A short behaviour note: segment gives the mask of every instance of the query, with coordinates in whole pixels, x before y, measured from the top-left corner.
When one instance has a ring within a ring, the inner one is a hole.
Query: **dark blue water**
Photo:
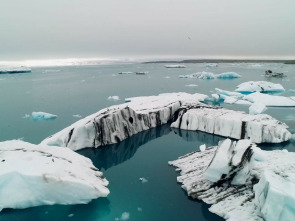
[[[124,102],[124,98],[135,96],[156,95],[160,93],[173,92],[205,93],[210,95],[216,87],[227,90],[234,90],[236,85],[249,80],[266,80],[262,75],[266,69],[287,73],[288,77],[284,79],[267,79],[282,84],[286,90],[285,96],[293,95],[287,89],[295,89],[295,65],[270,64],[260,67],[253,67],[246,64],[237,65],[223,64],[216,68],[206,69],[203,64],[189,64],[187,69],[167,69],[161,64],[118,64],[112,65],[69,67],[34,68],[31,74],[0,75],[0,141],[20,138],[26,141],[37,144],[46,137],[66,127],[77,120],[73,115],[78,113],[84,117],[95,112],[104,107]],[[97,149],[85,149],[78,152],[90,158],[110,182],[109,188],[111,192],[107,198],[99,198],[86,205],[60,206],[43,206],[19,210],[5,209],[0,214],[0,220],[114,220],[121,217],[123,212],[127,212],[130,216],[129,220],[195,220],[206,221],[223,220],[209,212],[206,204],[190,199],[176,181],[177,173],[174,168],[168,165],[168,161],[176,159],[180,156],[195,150],[204,143],[208,146],[217,144],[219,140],[224,138],[200,132],[173,130],[168,125],[140,133],[118,144],[112,145]],[[179,74],[189,74],[204,70],[219,73],[227,71],[234,71],[243,76],[239,79],[229,80],[218,80],[178,79]],[[291,131],[295,130],[295,108],[268,108],[267,113],[288,124]],[[22,117],[26,114],[31,114],[32,111],[43,111],[58,115],[54,121],[34,121]],[[294,152],[295,143],[289,142],[277,145],[260,145],[265,149],[280,149],[285,148]],[[123,71],[149,71],[148,75],[143,76],[135,75],[117,75]],[[230,105],[222,104],[228,108],[247,111],[249,106]],[[121,100],[117,102],[106,100],[110,95],[119,95]],[[146,178],[149,182],[143,183],[138,179],[142,177]],[[187,84],[197,84],[199,87],[186,87]]]

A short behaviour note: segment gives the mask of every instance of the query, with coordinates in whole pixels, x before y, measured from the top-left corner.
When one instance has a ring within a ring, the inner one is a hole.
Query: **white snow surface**
[[[271,82],[263,81],[247,81],[249,82],[245,82],[237,86],[237,88],[235,91],[242,93],[251,93],[255,92],[272,93],[277,93],[284,92],[285,90],[281,84],[275,84]]]
[[[266,107],[263,103],[256,103],[258,102],[254,103],[249,107],[249,114],[253,114],[254,115],[264,113],[262,112],[266,111],[267,108]]]
[[[248,138],[252,140],[252,142],[259,143],[278,143],[289,140],[291,137],[291,133],[287,130],[288,126],[281,122],[266,114],[250,115],[240,111],[235,111],[218,107],[206,105],[196,105],[198,106],[189,105],[187,106],[182,106],[179,112],[177,120],[171,124],[171,127],[189,130],[197,130],[209,133],[232,138],[237,139],[241,139]]]
[[[1,153],[0,158],[1,165],[0,176],[0,211],[4,208],[10,208],[19,209],[42,205],[65,204],[63,205],[74,204],[85,204],[99,197],[105,197],[110,193],[107,188],[108,182],[103,176],[102,172],[95,168],[89,159],[78,154],[69,149],[65,148],[41,145],[36,145],[18,140],[0,142],[0,149]]]
[[[52,114],[44,112],[32,112],[31,117],[34,120],[46,120],[53,119],[57,118],[57,115]]]
[[[214,147],[207,148],[204,152],[197,151],[181,157],[177,160],[168,163],[174,166],[180,171],[180,175],[177,180],[192,198],[201,200],[212,205],[208,210],[230,221],[244,221],[242,220],[259,221],[268,220],[272,221],[295,220],[295,163],[294,161],[295,153],[280,150],[268,151],[264,151],[259,148],[248,140],[240,140],[234,143],[228,139],[219,144],[218,148]],[[256,180],[259,180],[258,184]]]
[[[156,96],[136,97],[125,99],[126,103],[109,107],[101,110],[80,120],[68,127],[42,141],[42,144],[66,147],[76,150],[88,147],[97,147],[109,144],[117,143],[139,132],[158,126],[165,124],[174,118],[174,114],[184,103],[196,104],[205,99],[208,95],[199,94],[177,93],[168,93]]]

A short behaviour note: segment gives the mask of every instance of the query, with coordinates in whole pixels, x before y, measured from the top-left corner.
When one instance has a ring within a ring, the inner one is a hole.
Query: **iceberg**
[[[295,93],[295,90],[293,89],[289,89],[289,92],[294,93]]]
[[[64,204],[62,205],[77,204],[85,204],[96,198],[105,197],[110,193],[107,188],[108,182],[103,176],[102,172],[98,171],[89,159],[78,154],[67,148],[31,144],[20,140],[13,140],[11,141],[0,142],[0,148],[1,154],[0,159],[1,163],[0,180],[0,211],[4,208],[8,208],[19,209],[43,205]]]
[[[181,105],[188,102],[194,104],[204,100],[208,96],[201,94],[173,93],[168,93],[166,94],[161,94],[157,96],[137,97],[124,99],[128,102],[103,109],[98,112],[78,121],[70,126],[42,141],[42,144],[66,147],[76,150],[88,147],[98,147],[119,142],[139,132],[165,124],[174,119],[174,115]]]
[[[254,115],[263,113],[267,109],[265,105],[261,103],[253,103],[249,108],[249,114],[253,114]]]
[[[209,68],[212,67],[218,67],[218,64],[216,63],[207,63],[205,66]]]
[[[249,94],[254,92],[271,93],[280,93],[285,91],[285,90],[281,84],[275,84],[270,82],[264,81],[248,81],[250,82],[245,82],[237,86],[237,88],[235,91],[245,94]]]
[[[239,78],[242,76],[234,72],[223,72],[225,73],[217,74],[216,76],[217,78],[222,79],[226,79]]]
[[[254,115],[250,115],[240,111],[235,111],[219,107],[202,104],[195,105],[182,105],[178,111],[178,117],[171,125],[171,127],[187,130],[197,130],[213,134],[236,139],[243,139],[248,138],[257,143],[278,143],[289,140],[291,137],[291,133],[287,130],[288,126],[266,114]]]
[[[294,192],[295,184],[295,165],[294,161],[295,153],[290,153],[286,151],[277,150],[271,151],[264,151],[259,148],[248,140],[240,140],[236,142],[227,139],[219,143],[218,147],[215,146],[207,148],[204,152],[199,151],[193,152],[181,157],[177,160],[169,162],[169,164],[175,166],[180,173],[176,180],[182,184],[182,187],[192,198],[201,200],[212,205],[209,210],[229,221],[244,220],[277,220],[281,221],[286,220],[295,220],[295,196]]]
[[[32,112],[31,117],[31,118],[36,121],[41,120],[52,120],[58,117],[57,116],[57,115],[52,114],[44,112]]]
[[[270,70],[266,70],[268,71],[265,71],[265,75],[263,76],[268,77],[274,77],[278,78],[287,77],[284,73],[280,73],[274,72]]]
[[[170,65],[165,65],[166,68],[186,68],[186,66],[185,65],[177,64],[172,64]]]
[[[116,101],[120,100],[119,96],[115,95],[116,96],[110,96],[109,95],[108,100],[114,101]]]
[[[266,106],[278,106],[287,107],[291,107],[295,106],[295,96],[291,97],[280,96],[274,95],[265,94],[257,92],[255,93],[254,93],[244,96],[244,100],[249,101],[253,103],[257,103],[262,104]]]
[[[179,75],[179,78],[190,78],[205,79],[214,79],[215,77],[214,73],[202,71],[203,72],[198,72],[193,74],[185,75]]]
[[[32,71],[29,67],[21,66],[5,66],[7,65],[3,66],[4,65],[0,66],[0,74],[8,74],[23,73],[28,73]]]

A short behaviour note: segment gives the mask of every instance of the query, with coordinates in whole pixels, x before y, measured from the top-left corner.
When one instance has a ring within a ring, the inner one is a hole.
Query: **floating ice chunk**
[[[27,73],[31,72],[31,69],[29,67],[21,66],[10,66],[4,65],[6,66],[1,65],[0,68],[0,74],[5,74],[10,73],[8,74],[21,73]]]
[[[228,91],[217,88],[215,88],[215,90],[217,94],[229,96],[237,99],[243,99],[244,95],[242,94],[241,93]]]
[[[197,87],[199,85],[194,84],[191,84],[187,85],[184,86],[188,87]]]
[[[208,63],[207,62],[206,67],[217,67],[219,65],[216,63]]]
[[[73,212],[72,214],[69,214],[68,217],[73,217],[74,216]]]
[[[280,73],[274,72],[270,70],[266,70],[268,71],[265,71],[265,75],[263,76],[268,77],[273,77],[280,78],[287,77],[284,73]]]
[[[267,109],[265,105],[261,103],[253,103],[249,108],[249,114],[253,114],[254,115],[263,113]]]
[[[134,74],[134,72],[127,71],[125,72],[120,72],[117,74]]]
[[[37,121],[40,120],[52,120],[58,117],[57,116],[57,115],[52,114],[44,112],[32,112],[31,117],[32,119]]]
[[[120,100],[119,96],[115,96],[117,95],[113,96],[109,96],[108,99],[109,100],[113,101],[117,101]]]
[[[204,144],[199,147],[201,152],[205,151],[206,149],[206,145]]]
[[[138,212],[142,212],[142,208],[140,207],[137,208]]]
[[[0,142],[0,149],[1,153],[0,160],[1,164],[0,177],[0,211],[4,208],[10,208],[19,209],[42,205],[46,205],[61,204],[65,205],[74,204],[84,204],[89,202],[93,199],[100,197],[106,197],[110,191],[106,188],[108,181],[103,178],[103,174],[96,169],[88,158],[78,154],[67,148],[31,144],[20,140],[13,140],[11,141]]]
[[[294,193],[295,185],[294,180],[290,180],[290,178],[285,178],[279,175],[278,175],[271,171],[266,170],[263,174],[261,179],[259,181],[254,187],[255,197],[255,204],[260,207],[260,210],[264,220],[271,221],[278,221],[295,220],[295,191]]]
[[[256,143],[278,143],[289,140],[291,137],[291,133],[287,130],[288,126],[266,114],[254,115],[250,115],[243,112],[231,110],[219,107],[202,104],[198,104],[196,105],[183,105],[178,113],[177,119],[171,125],[171,127],[187,130],[197,130],[236,139],[242,139],[249,138]]]
[[[128,220],[130,217],[130,213],[126,212],[123,212],[120,218],[120,220]]]
[[[76,115],[71,115],[76,118],[81,118],[82,116],[78,114],[74,114]]]
[[[285,91],[285,90],[281,84],[275,84],[270,82],[264,81],[248,81],[250,82],[245,82],[237,86],[237,88],[235,91],[245,94],[253,93],[253,92],[272,93],[280,93]]]
[[[26,114],[22,117],[26,119],[31,117],[31,115],[27,114]]]
[[[191,78],[206,79],[214,79],[215,77],[216,76],[212,73],[210,72],[206,72],[204,71],[202,72],[198,72],[193,74],[185,75],[179,75],[179,78]]]
[[[185,65],[177,64],[172,64],[170,65],[165,65],[166,68],[186,68],[186,66]]]
[[[143,71],[139,72],[135,72],[136,75],[145,75],[149,73],[148,71]]]
[[[293,89],[289,89],[289,92],[294,93],[295,93],[295,90]]]
[[[217,74],[216,77],[220,79],[226,79],[239,78],[242,76],[234,72],[224,72],[226,73]]]
[[[146,178],[142,177],[138,179],[143,183],[149,182],[148,181]]]
[[[244,99],[253,103],[258,103],[263,104],[266,106],[279,106],[290,107],[295,106],[295,97],[288,97],[272,95],[259,93],[260,92],[256,92],[245,96]]]
[[[172,78],[169,76],[165,76],[166,79]]]

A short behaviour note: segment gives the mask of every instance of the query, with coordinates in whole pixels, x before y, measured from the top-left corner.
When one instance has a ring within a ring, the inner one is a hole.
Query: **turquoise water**
[[[280,83],[286,88],[285,96],[294,96],[288,89],[295,89],[295,65],[271,64],[260,66],[252,66],[248,64],[222,64],[215,68],[207,68],[202,64],[188,64],[186,69],[166,69],[163,64],[115,64],[113,65],[33,68],[32,73],[10,75],[6,74],[0,75],[0,141],[15,139],[20,139],[37,144],[46,137],[79,120],[71,115],[79,114],[84,117],[108,106],[124,102],[124,98],[135,96],[153,95],[169,92],[182,92],[211,94],[215,87],[227,90],[234,90],[237,85],[243,82],[251,80],[268,80],[276,83]],[[78,152],[90,158],[96,167],[103,171],[105,176],[110,182],[109,188],[112,193],[106,198],[99,198],[86,205],[60,206],[43,206],[20,210],[5,209],[0,214],[0,220],[33,220],[64,220],[114,220],[121,217],[122,213],[126,212],[130,214],[129,220],[223,220],[215,215],[210,213],[207,205],[198,201],[191,200],[176,181],[177,173],[174,168],[168,165],[168,161],[195,150],[202,144],[215,145],[223,138],[199,132],[171,130],[169,125],[143,132],[118,144],[96,149],[85,149]],[[194,73],[198,71],[210,71],[216,74],[228,71],[238,72],[243,78],[229,80],[214,80],[180,79],[178,75]],[[293,134],[295,130],[295,108],[283,108],[268,108],[267,113],[288,124]],[[42,111],[58,115],[57,119],[50,121],[33,121],[23,116],[34,111]],[[283,79],[266,79],[262,76],[267,69],[279,72],[283,72],[289,76]],[[275,145],[260,145],[265,149],[280,149],[285,148],[291,151],[295,151],[295,144],[291,142]],[[148,75],[117,75],[125,71],[149,71]],[[237,110],[248,111],[248,106],[221,104],[226,107]],[[117,101],[110,101],[106,98],[112,95],[119,95],[121,100]],[[142,177],[146,178],[149,182],[143,183],[138,179]],[[190,84],[197,84],[197,87],[186,87]]]

